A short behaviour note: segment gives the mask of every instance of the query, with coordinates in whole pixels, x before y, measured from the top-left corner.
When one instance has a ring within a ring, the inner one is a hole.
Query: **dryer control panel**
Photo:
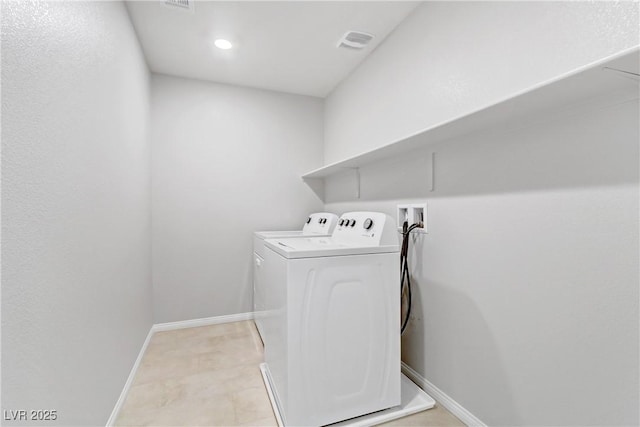
[[[332,235],[334,241],[351,245],[372,246],[398,245],[398,238],[393,221],[388,215],[378,212],[349,212],[343,214],[338,221],[338,224]]]
[[[333,232],[338,221],[338,216],[332,213],[321,212],[319,213],[314,213],[309,216],[303,226],[302,233],[304,235],[312,235],[316,234],[329,235]]]

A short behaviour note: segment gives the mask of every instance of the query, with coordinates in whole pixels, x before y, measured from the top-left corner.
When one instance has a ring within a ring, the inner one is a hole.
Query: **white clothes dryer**
[[[265,240],[265,274],[273,285],[266,297],[266,315],[263,319],[263,327],[266,337],[264,366],[269,387],[277,404],[277,410],[284,424],[296,426],[325,425],[401,405],[399,248],[397,231],[393,220],[383,213],[369,212],[343,213],[332,237],[280,238]]]
[[[322,212],[318,213],[312,213],[307,219],[301,230],[283,231],[260,231],[254,233],[253,252],[253,288],[254,294],[253,298],[254,319],[259,333],[264,343],[265,340],[263,331],[262,320],[265,308],[265,296],[269,291],[269,284],[264,275],[264,257],[265,247],[264,243],[265,239],[274,238],[293,238],[313,236],[327,236],[332,234],[338,221],[338,215],[331,213]]]

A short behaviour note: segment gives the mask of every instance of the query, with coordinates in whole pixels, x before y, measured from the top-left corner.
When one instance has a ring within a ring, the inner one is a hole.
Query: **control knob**
[[[368,230],[372,228],[373,224],[373,222],[371,218],[367,218],[364,223],[363,226],[365,230]]]
[[[311,221],[311,217],[308,217],[307,221],[306,222],[308,225]]]

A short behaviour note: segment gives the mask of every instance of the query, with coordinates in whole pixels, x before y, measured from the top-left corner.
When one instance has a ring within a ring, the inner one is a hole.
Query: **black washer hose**
[[[403,237],[400,258],[401,280],[401,299],[406,285],[407,293],[407,311],[404,320],[402,321],[401,334],[405,332],[410,317],[412,301],[411,287],[411,283],[408,262],[408,249],[410,234],[412,230],[420,226],[419,224],[412,224],[410,227],[406,221],[403,223],[403,232],[402,230]]]

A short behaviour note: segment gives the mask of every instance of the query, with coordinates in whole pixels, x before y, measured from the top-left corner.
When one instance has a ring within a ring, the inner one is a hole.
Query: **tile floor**
[[[262,344],[252,321],[239,322],[154,333],[116,423],[120,426],[277,426],[258,366],[262,361]],[[460,421],[443,408],[437,406],[430,410],[384,424],[388,426],[465,426]]]

